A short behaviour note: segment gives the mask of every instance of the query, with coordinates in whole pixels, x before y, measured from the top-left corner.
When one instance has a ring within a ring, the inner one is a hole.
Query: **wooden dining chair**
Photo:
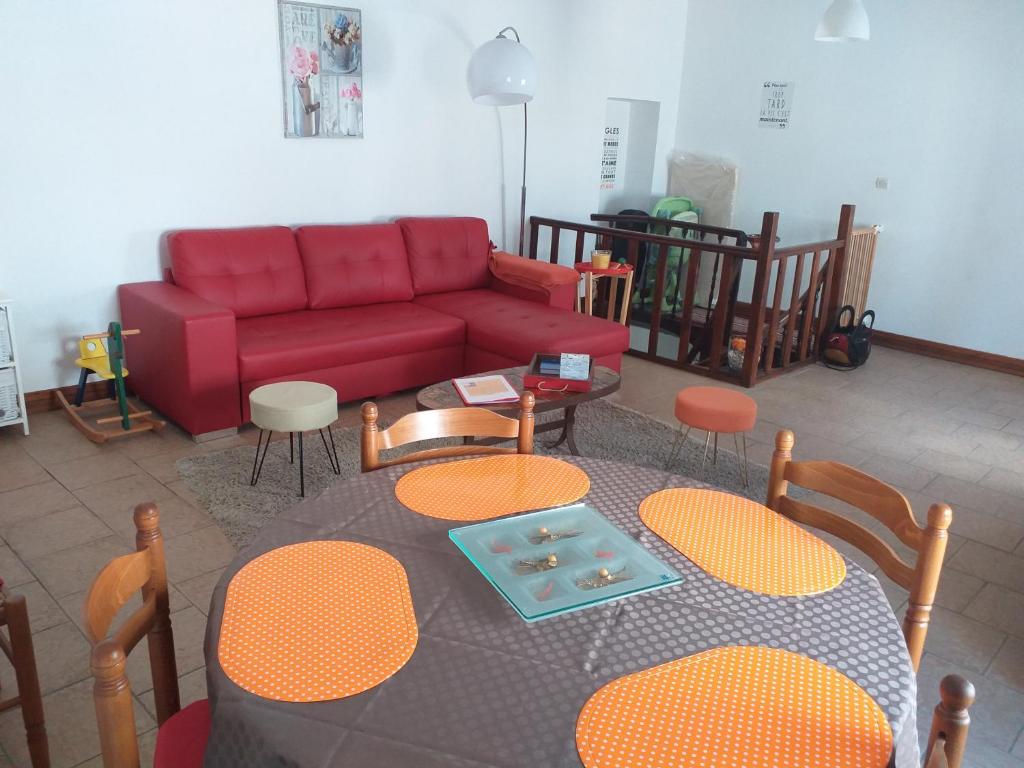
[[[930,506],[926,526],[919,526],[907,499],[894,488],[873,477],[841,463],[829,461],[792,461],[792,454],[795,438],[790,430],[777,432],[768,485],[767,506],[794,521],[820,529],[847,541],[871,557],[889,578],[909,591],[908,607],[903,622],[903,631],[914,670],[918,669],[924,646],[932,607],[941,572],[952,512],[948,505],[937,503]],[[904,544],[917,552],[916,563],[910,564],[899,557],[891,546],[869,529],[839,514],[785,495],[790,482],[850,504],[882,523]]]
[[[8,628],[8,636],[0,635],[0,648],[14,669],[18,694],[0,700],[0,712],[20,705],[32,768],[50,768],[49,748],[33,643],[26,601],[23,595],[7,593],[0,581],[0,625]]]
[[[134,512],[137,552],[116,558],[106,565],[95,578],[86,596],[84,611],[86,633],[92,645],[91,667],[94,678],[94,701],[99,729],[103,762],[106,768],[135,768],[140,762],[131,689],[125,673],[127,656],[143,637],[147,637],[158,727],[154,768],[197,768],[201,767],[210,724],[208,700],[197,701],[181,711],[173,637],[170,618],[163,538],[159,528],[159,513],[155,503],[144,503],[136,506]],[[127,616],[119,628],[111,633],[111,622],[136,590],[141,590],[143,605]]]
[[[924,768],[961,768],[965,751],[970,721],[968,710],[975,700],[975,688],[970,682],[958,675],[948,675],[940,682],[940,694],[941,700],[934,710],[932,725],[924,758]]]
[[[381,429],[378,424],[379,413],[376,405],[370,401],[362,405],[361,466],[363,472],[400,464],[435,458],[479,454],[533,454],[534,409],[535,399],[531,392],[523,392],[520,401],[519,419],[507,417],[479,407],[453,408],[414,412],[402,417],[387,429]],[[451,437],[517,439],[516,448],[480,444],[468,441],[462,445],[424,450],[387,460],[380,459],[380,451],[430,439]]]

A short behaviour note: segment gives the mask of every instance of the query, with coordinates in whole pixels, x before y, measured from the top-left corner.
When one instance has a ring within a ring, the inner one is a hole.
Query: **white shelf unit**
[[[18,355],[10,300],[0,298],[0,428],[21,424],[25,435],[29,435],[29,428],[20,368],[20,359]]]

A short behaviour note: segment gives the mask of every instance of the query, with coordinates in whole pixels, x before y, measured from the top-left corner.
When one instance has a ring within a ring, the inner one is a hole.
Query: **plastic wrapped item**
[[[733,224],[738,176],[737,165],[723,158],[696,152],[674,151],[670,159],[669,195],[684,196],[692,200],[695,207],[702,208],[701,223],[730,228]]]

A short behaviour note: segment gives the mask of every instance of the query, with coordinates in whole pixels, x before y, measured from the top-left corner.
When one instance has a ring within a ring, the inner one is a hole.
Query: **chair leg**
[[[24,597],[19,594],[8,598],[6,608],[12,658],[17,684],[18,693],[21,700],[22,717],[33,768],[50,768],[49,748],[28,613]]]
[[[267,452],[268,451],[272,434],[272,430],[268,431],[265,445],[263,449],[262,458],[260,454],[260,444],[265,430],[261,429],[258,439],[256,454],[254,458],[254,464],[250,482],[251,487],[257,484]]]
[[[680,422],[678,433],[671,449],[668,460],[665,465],[666,472],[674,462],[678,456],[679,451],[682,445],[692,428],[688,425],[685,434],[683,431],[683,424]]]
[[[707,434],[704,450],[701,466],[699,479],[703,480],[705,467],[708,454],[709,447],[711,439],[711,433],[709,430]]]
[[[303,439],[303,434],[300,430],[298,434],[298,448],[300,472],[300,496],[305,497],[304,488],[304,462]]]

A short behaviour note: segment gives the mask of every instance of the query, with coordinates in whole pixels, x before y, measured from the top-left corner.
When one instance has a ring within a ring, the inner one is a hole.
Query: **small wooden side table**
[[[591,262],[582,262],[575,264],[575,269],[583,276],[584,284],[583,310],[589,315],[593,315],[593,303],[596,282],[599,278],[606,277],[625,281],[625,288],[618,320],[623,326],[627,323],[634,273],[632,265],[626,264],[611,264],[608,268],[600,269],[594,268]],[[609,285],[607,319],[615,320],[615,304],[617,281]]]

